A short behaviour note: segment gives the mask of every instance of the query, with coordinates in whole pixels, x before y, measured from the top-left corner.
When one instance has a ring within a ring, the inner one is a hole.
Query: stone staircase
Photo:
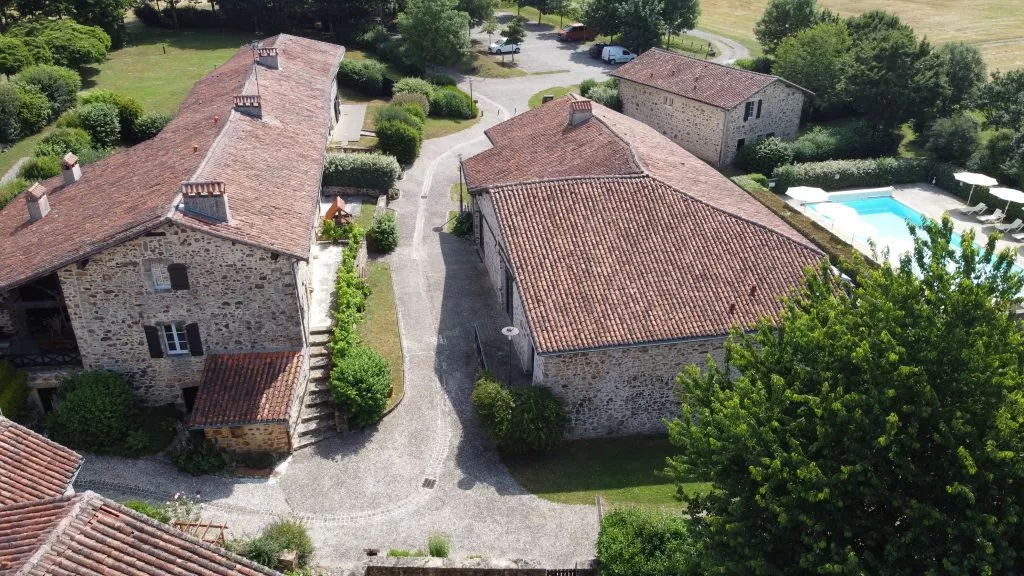
[[[299,420],[292,438],[293,452],[305,448],[323,440],[335,433],[335,407],[329,383],[329,378],[331,366],[327,343],[330,337],[330,328],[311,329],[309,342],[310,350],[310,368],[309,379],[300,411]]]

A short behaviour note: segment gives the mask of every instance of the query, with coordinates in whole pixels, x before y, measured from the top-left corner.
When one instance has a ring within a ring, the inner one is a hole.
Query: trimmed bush
[[[31,182],[19,177],[17,177],[1,184],[0,185],[0,210],[12,200],[29,186]]]
[[[391,390],[391,371],[387,361],[379,353],[364,345],[358,344],[346,353],[339,364],[335,365],[331,374],[332,389],[335,400],[346,413],[349,428],[364,428],[377,422],[383,417]]]
[[[59,116],[56,121],[56,126],[59,128],[83,128],[83,126],[78,109],[72,109],[66,111]]]
[[[18,103],[18,121],[20,136],[25,137],[39,132],[45,125],[51,114],[50,104],[43,92],[37,86],[21,83],[15,83],[14,88]]]
[[[92,143],[88,133],[78,128],[56,128],[42,139],[33,152],[35,156],[51,156],[61,158],[68,152],[72,152],[77,155],[83,150],[90,147]]]
[[[61,174],[60,158],[53,156],[44,156],[40,157],[34,157],[30,159],[23,165],[19,171],[19,178],[29,181],[35,181],[44,180]]]
[[[514,400],[511,393],[490,373],[482,373],[476,382],[471,397],[471,401],[485,435],[496,442],[504,437],[510,425],[514,408]]]
[[[70,69],[51,65],[36,65],[24,69],[11,80],[35,86],[45,95],[50,104],[50,118],[56,118],[65,111],[75,106],[77,102],[77,94],[81,89],[82,83],[78,73]]]
[[[341,86],[349,87],[369,96],[377,96],[383,94],[384,81],[386,68],[384,64],[371,60],[354,61],[350,60],[345,60],[339,65],[338,81]]]
[[[478,109],[468,94],[454,86],[437,87],[430,97],[430,110],[432,115],[438,117],[469,119],[475,118],[478,114]]]
[[[598,573],[604,576],[674,576],[693,573],[697,565],[697,546],[688,533],[687,520],[680,514],[642,508],[614,509],[602,518],[597,544]]]
[[[278,569],[278,559],[281,553],[286,550],[296,551],[298,564],[300,568],[306,567],[312,559],[314,554],[314,547],[305,526],[294,520],[279,520],[269,525],[257,538],[246,541],[235,541],[230,544],[229,549],[255,562],[272,569]]]
[[[937,120],[927,131],[925,148],[933,158],[940,161],[965,165],[980,146],[980,127],[977,121],[967,114],[962,113],[951,117]]]
[[[376,128],[376,135],[378,139],[378,149],[383,152],[394,156],[399,163],[403,165],[412,164],[418,156],[422,142],[422,133],[414,128],[399,121],[392,120],[379,124]]]
[[[621,110],[621,104],[618,89],[607,86],[596,86],[590,92],[590,98],[594,101],[609,108],[617,111]]]
[[[153,138],[173,119],[173,115],[164,113],[150,113],[144,115],[135,123],[134,134],[136,141],[141,142]]]
[[[119,118],[117,108],[110,104],[104,103],[93,103],[82,106],[78,109],[82,124],[82,128],[87,132],[95,145],[99,147],[114,147],[118,142],[121,134]]]
[[[377,109],[375,115],[375,127],[379,127],[383,123],[394,121],[402,123],[414,129],[422,134],[424,126],[423,121],[403,106],[394,104],[388,104]]]
[[[425,79],[437,86],[456,86],[457,82],[455,78],[448,74],[433,72],[429,72],[424,75]]]
[[[411,102],[401,104],[390,104],[398,106],[417,119],[421,123],[425,123],[427,116],[426,110],[417,103]],[[408,94],[411,96],[420,96],[422,95]]]
[[[405,93],[397,94],[391,99],[391,103],[406,106],[415,105],[421,109],[426,117],[430,112],[430,105],[429,100],[425,95],[409,92]]]
[[[11,420],[20,421],[23,416],[29,392],[26,373],[16,370],[7,360],[0,360],[0,413]]]
[[[141,500],[129,500],[122,503],[126,507],[159,522],[169,524],[172,518],[166,506],[158,505]]]
[[[225,470],[230,464],[230,458],[214,445],[203,438],[192,438],[176,447],[170,454],[170,458],[178,469],[191,475],[196,476],[211,474]]]
[[[55,441],[70,447],[98,453],[117,453],[122,442],[133,428],[136,420],[136,407],[131,387],[118,373],[93,371],[79,373],[61,380],[58,385],[57,394],[58,401],[56,407],[47,420],[47,428]]]
[[[469,236],[473,230],[473,216],[471,212],[460,212],[455,218],[451,225],[450,232],[451,233],[456,236]]]
[[[508,388],[497,382],[492,375],[484,373],[480,376],[474,388],[472,402],[485,433],[494,440],[499,449],[507,453],[524,454],[549,450],[561,442],[568,427],[568,417],[562,404],[548,387],[534,386],[519,388]]]
[[[764,188],[768,188],[768,178],[764,175],[760,173],[751,173],[746,175],[748,178]]]
[[[108,90],[92,90],[80,95],[80,104],[85,105],[95,103],[104,103],[112,105],[117,109],[121,138],[126,142],[133,142],[140,141],[137,135],[136,126],[144,114],[144,108],[138,101],[131,97]]]
[[[395,183],[401,175],[401,167],[393,156],[379,153],[369,153],[365,154],[329,154],[326,159],[323,176],[323,184],[329,186],[343,186],[359,188],[368,188],[380,190],[389,190]]]
[[[415,77],[406,77],[398,81],[394,84],[393,91],[395,95],[407,93],[411,93],[420,94],[429,98],[431,97],[437,88],[435,85],[424,79]]]
[[[762,173],[771,173],[779,166],[791,163],[793,159],[793,154],[788,144],[780,139],[775,137],[761,139],[756,143],[743,147],[737,156],[736,162],[739,167],[749,172]]]
[[[795,162],[815,162],[829,160],[873,158],[895,155],[902,140],[902,134],[897,130],[879,130],[860,120],[841,125],[827,126],[815,126],[805,134],[790,144]]]
[[[389,211],[375,217],[371,226],[367,234],[368,247],[379,253],[390,253],[398,246],[399,238],[397,219],[394,213]]]
[[[88,147],[83,149],[78,153],[79,163],[84,166],[98,161],[108,157],[112,154],[112,149],[106,148],[100,148]]]
[[[776,193],[783,194],[791,187],[800,185],[818,187],[828,190],[859,187],[874,187],[928,181],[931,167],[930,162],[922,158],[881,158],[874,160],[840,160],[812,163],[801,163],[779,167],[773,173],[773,177],[777,179]]]

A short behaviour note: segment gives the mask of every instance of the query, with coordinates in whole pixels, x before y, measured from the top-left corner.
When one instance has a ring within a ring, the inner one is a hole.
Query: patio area
[[[979,222],[975,216],[961,214],[959,210],[967,206],[963,200],[929,184],[921,183],[891,187],[891,192],[880,189],[853,189],[840,191],[829,194],[835,201],[888,196],[926,217],[937,220],[946,214],[952,219],[955,231],[961,235],[968,230],[974,230],[977,243],[984,244],[989,235],[998,232],[996,225]],[[797,200],[787,199],[788,203],[796,207],[837,236],[850,244],[867,257],[873,257],[871,246],[868,242],[869,238],[876,242],[876,250],[880,252],[885,247],[890,248],[890,257],[894,259],[901,253],[913,247],[908,241],[895,241],[880,234],[869,225],[863,222],[846,223],[841,220],[833,220],[817,210],[810,204],[804,209]],[[999,249],[1009,248],[1015,252],[1017,265],[1024,268],[1024,258],[1017,250],[1024,245],[1023,241],[1015,241],[1006,234],[1000,234],[1004,237],[996,242]],[[997,206],[989,206],[985,213],[990,213],[996,208],[1005,209],[1005,203]]]

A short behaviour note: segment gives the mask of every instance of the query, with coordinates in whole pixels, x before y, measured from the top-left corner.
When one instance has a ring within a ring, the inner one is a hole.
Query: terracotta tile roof
[[[781,308],[778,298],[797,286],[806,267],[816,265],[823,256],[816,247],[721,174],[646,125],[594,103],[592,118],[572,130],[590,125],[590,132],[605,131],[617,140],[616,154],[630,158],[637,168],[608,176],[604,162],[594,161],[592,176],[562,175],[557,166],[534,181],[532,171],[518,182],[481,185],[471,179],[475,194],[490,193],[538,353],[542,354],[721,335],[734,326],[751,327],[759,318],[775,318]],[[532,147],[527,144],[561,132],[574,96],[567,96],[516,118],[516,130],[501,129],[494,148],[467,161],[467,174],[477,174],[481,156],[491,163],[510,162],[528,167],[535,156],[545,156],[558,146]],[[584,160],[594,148],[566,147]]]
[[[301,351],[209,355],[206,359],[200,387],[189,425],[194,428],[273,422],[287,422],[290,411],[293,393],[299,383],[304,355]]]
[[[42,182],[49,192],[50,213],[30,224],[24,199],[17,198],[0,211],[0,289],[11,287],[52,271],[159,226],[170,219],[233,240],[253,244],[301,258],[308,258],[331,108],[330,97],[337,66],[344,53],[343,47],[281,34],[263,43],[281,50],[281,69],[259,68],[263,122],[232,111],[236,94],[255,93],[251,50],[244,46],[229,60],[195,84],[172,122],[156,137],[83,168],[83,179],[66,187],[60,176]],[[223,180],[231,205],[232,222],[215,224],[177,214],[173,208],[184,180]]]
[[[5,418],[0,417],[0,506],[63,495],[70,486],[82,463],[83,457],[73,451]]]
[[[0,508],[0,576],[189,576],[280,576],[278,573],[149,518],[92,492],[85,492],[77,495],[26,503]]]
[[[646,52],[612,72],[612,76],[646,85],[720,108],[731,109],[742,103],[776,79],[810,95],[808,90],[777,77],[744,70],[655,48]]]

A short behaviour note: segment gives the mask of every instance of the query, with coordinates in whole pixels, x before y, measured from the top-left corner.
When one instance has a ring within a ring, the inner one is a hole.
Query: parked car
[[[506,38],[499,38],[497,41],[489,45],[488,50],[490,54],[497,54],[514,53],[518,54],[520,51],[520,44],[508,44]]]
[[[601,59],[603,50],[609,44],[601,43],[594,43],[588,48],[588,53],[591,58],[597,59]]]
[[[601,59],[610,64],[615,63],[622,63],[629,62],[635,59],[637,55],[631,52],[625,48],[620,46],[607,46],[603,48]]]
[[[586,27],[583,23],[573,23],[565,26],[558,32],[558,41],[590,41],[597,37],[597,31]]]

